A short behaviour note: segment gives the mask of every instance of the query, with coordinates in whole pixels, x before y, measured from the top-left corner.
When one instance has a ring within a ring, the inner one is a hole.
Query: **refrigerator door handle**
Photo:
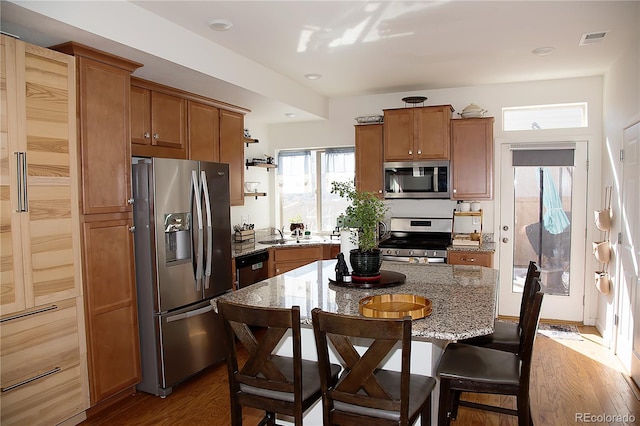
[[[211,212],[211,206],[206,172],[202,169],[201,174],[201,181],[204,195],[207,221],[207,251],[206,264],[204,274],[204,288],[208,290],[210,286],[209,283],[211,274],[212,258],[212,246],[213,236]]]
[[[203,274],[203,219],[201,201],[201,196],[202,188],[198,180],[197,172],[193,169],[192,174],[192,181],[194,193],[194,198],[196,207],[197,229],[197,239],[198,237],[196,252],[196,264],[195,285],[196,291],[200,291]]]
[[[207,306],[191,311],[168,317],[166,321],[168,323],[172,322],[186,319],[207,313],[213,310],[212,304]]]

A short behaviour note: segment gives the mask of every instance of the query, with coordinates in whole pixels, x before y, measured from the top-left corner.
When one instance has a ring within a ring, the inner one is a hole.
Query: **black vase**
[[[364,277],[367,276],[374,276],[379,274],[382,261],[381,251],[377,248],[369,251],[362,251],[359,249],[354,249],[350,250],[350,261],[352,269],[352,275]]]

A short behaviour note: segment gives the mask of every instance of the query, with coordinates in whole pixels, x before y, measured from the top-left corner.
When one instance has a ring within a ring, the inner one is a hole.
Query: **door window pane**
[[[513,291],[521,293],[529,261],[534,260],[540,265],[542,286],[545,293],[556,295],[569,295],[570,289],[571,221],[572,190],[573,186],[572,173],[573,167],[514,167],[514,209],[515,213]]]

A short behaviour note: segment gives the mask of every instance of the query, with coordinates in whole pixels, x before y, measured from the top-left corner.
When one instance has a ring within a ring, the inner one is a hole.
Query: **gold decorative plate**
[[[410,315],[413,320],[423,318],[430,315],[432,311],[432,301],[421,296],[406,294],[386,294],[366,297],[359,301],[359,310],[362,315],[366,317],[379,318],[402,318]]]

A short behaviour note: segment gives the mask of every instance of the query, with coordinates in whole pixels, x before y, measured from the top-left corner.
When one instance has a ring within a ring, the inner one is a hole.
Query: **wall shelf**
[[[250,167],[258,167],[265,168],[268,170],[267,171],[272,168],[277,168],[277,165],[275,164],[267,163],[263,163],[249,162],[247,159],[245,164],[247,169]]]
[[[245,192],[244,195],[246,197],[255,197],[256,200],[259,197],[267,196],[267,193],[261,192]]]
[[[258,139],[248,138],[245,137],[244,140],[244,142],[248,148],[249,144],[255,143],[259,143],[259,141]]]

